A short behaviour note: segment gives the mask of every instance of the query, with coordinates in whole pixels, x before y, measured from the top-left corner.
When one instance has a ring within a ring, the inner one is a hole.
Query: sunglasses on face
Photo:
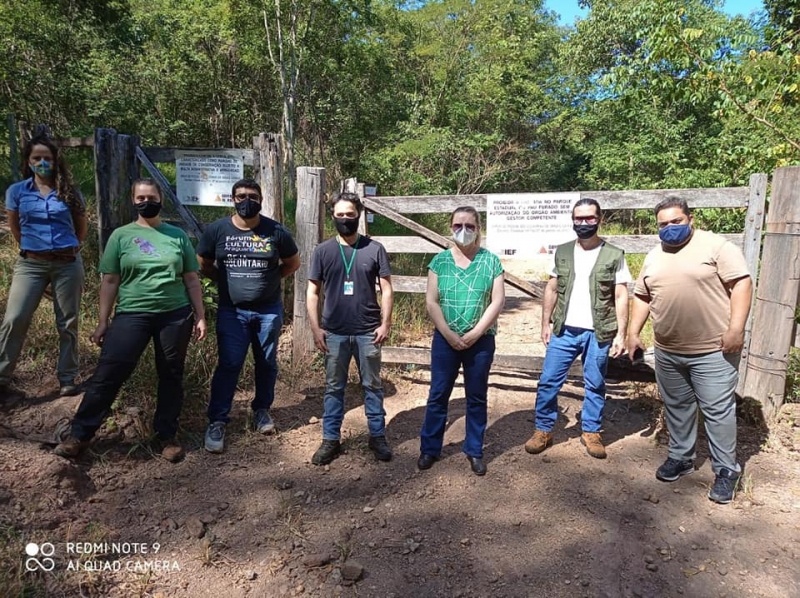
[[[451,230],[454,232],[458,232],[463,228],[471,232],[475,232],[477,227],[473,224],[466,223],[464,224],[459,223],[455,223],[451,225]]]
[[[261,201],[260,195],[253,193],[245,193],[239,194],[234,195],[235,200],[240,201],[250,200],[255,201]]]
[[[573,218],[573,224],[584,224],[593,225],[598,223],[598,219],[597,216],[590,216],[582,217],[578,216]]]

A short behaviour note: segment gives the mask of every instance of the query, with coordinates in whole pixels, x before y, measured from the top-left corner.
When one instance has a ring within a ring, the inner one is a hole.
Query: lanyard
[[[358,235],[356,241],[349,263],[347,261],[343,249],[342,244],[337,241],[341,254],[346,273],[346,277],[349,281],[350,277],[350,273],[355,259],[357,249],[360,239],[360,235]]]

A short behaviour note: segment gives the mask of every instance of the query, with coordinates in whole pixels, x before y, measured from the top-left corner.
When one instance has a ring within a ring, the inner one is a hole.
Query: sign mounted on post
[[[228,207],[232,206],[231,188],[235,182],[243,178],[244,152],[240,150],[216,150],[175,150],[177,198],[184,204],[194,205]]]
[[[511,258],[529,259],[538,256],[554,253],[557,246],[575,238],[571,214],[572,207],[580,198],[580,194],[576,193],[496,194],[487,194],[487,248],[502,259]]]

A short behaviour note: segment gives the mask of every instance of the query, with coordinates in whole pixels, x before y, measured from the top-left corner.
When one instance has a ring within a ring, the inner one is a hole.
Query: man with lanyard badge
[[[307,293],[307,308],[316,347],[325,354],[326,388],[324,399],[323,442],[311,459],[314,465],[328,464],[340,453],[341,427],[345,412],[344,397],[351,358],[355,358],[359,370],[370,437],[368,445],[378,460],[388,461],[393,457],[385,436],[385,411],[383,407],[383,389],[380,375],[382,343],[389,337],[393,304],[393,294],[388,256],[385,249],[380,243],[358,234],[358,220],[364,208],[357,194],[342,193],[335,197],[331,205],[332,215],[338,234],[317,246],[312,256]],[[325,290],[321,324],[318,315],[323,286]],[[380,284],[381,296],[379,304],[375,285]]]

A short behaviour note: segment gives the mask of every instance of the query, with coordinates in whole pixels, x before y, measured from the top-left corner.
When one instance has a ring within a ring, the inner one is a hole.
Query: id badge
[[[345,281],[344,283],[343,290],[343,294],[347,296],[352,296],[354,293],[354,282],[352,281]]]

